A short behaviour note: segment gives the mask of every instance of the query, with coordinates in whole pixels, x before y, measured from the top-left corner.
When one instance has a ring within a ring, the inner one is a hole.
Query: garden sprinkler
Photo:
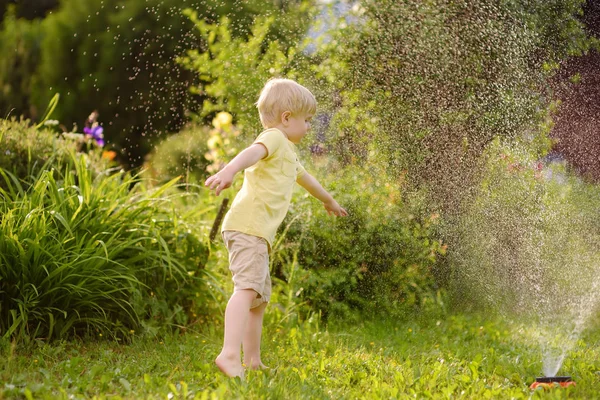
[[[550,389],[556,387],[565,387],[574,386],[577,384],[572,380],[571,376],[555,376],[551,377],[537,377],[535,382],[530,385],[530,389],[535,390],[540,389],[540,388],[545,390]]]

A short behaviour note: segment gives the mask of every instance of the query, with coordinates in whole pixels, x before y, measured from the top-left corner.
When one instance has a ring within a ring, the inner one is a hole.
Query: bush
[[[290,255],[297,251],[297,261],[306,271],[297,284],[303,299],[326,316],[330,314],[347,316],[350,310],[358,310],[374,315],[399,316],[407,312],[421,309],[438,304],[438,290],[431,270],[438,256],[445,253],[445,246],[433,237],[433,226],[437,221],[438,215],[420,215],[417,201],[401,191],[401,182],[384,182],[382,177],[373,170],[350,167],[336,175],[334,182],[330,172],[325,184],[339,203],[347,209],[349,216],[330,221],[320,202],[308,198],[296,199],[283,226],[282,237],[274,247],[275,275],[286,275],[282,265],[289,264]]]
[[[68,152],[72,147],[72,142],[59,139],[56,133],[48,128],[37,130],[26,120],[13,120],[0,119],[0,153],[0,168],[9,171],[19,179],[24,180],[37,173],[44,166],[51,168],[55,165],[61,165],[68,161]]]
[[[159,182],[165,182],[177,177],[181,176],[186,183],[199,182],[202,177],[206,176],[206,168],[210,165],[210,161],[205,158],[208,149],[207,144],[207,140],[209,136],[209,128],[196,125],[188,125],[179,132],[170,136],[158,144],[154,149],[147,157],[145,167],[151,177]]]
[[[2,217],[0,232],[0,329],[5,337],[14,337],[22,340],[36,338],[52,339],[89,334],[121,338],[130,336],[132,331],[139,332],[142,326],[149,329],[171,324],[180,325],[187,321],[187,313],[195,302],[206,302],[212,293],[205,285],[209,273],[203,269],[208,253],[207,247],[201,238],[180,215],[175,206],[175,195],[168,193],[174,188],[175,181],[154,189],[147,188],[140,179],[122,171],[105,171],[94,178],[84,154],[71,154],[70,163],[41,171],[30,187],[25,190],[17,184],[18,179],[6,170],[0,170],[7,189],[0,189],[0,213]]]
[[[156,146],[154,150],[147,158],[146,167],[151,177],[159,181],[167,181],[179,176],[184,178],[185,183],[202,183],[209,175],[217,172],[232,158],[242,149],[242,143],[240,139],[240,130],[232,124],[232,116],[226,112],[220,112],[213,120],[213,127],[210,128],[191,123],[178,133],[170,136]]]
[[[0,119],[0,148],[4,149],[0,153],[0,168],[9,172],[13,175],[23,184],[29,185],[43,169],[50,170],[54,168],[61,170],[67,165],[71,164],[72,158],[70,153],[75,150],[89,150],[86,159],[94,175],[98,174],[108,166],[108,159],[103,158],[104,153],[99,149],[91,144],[83,135],[73,133],[59,134],[50,126],[44,126],[40,129],[36,129],[28,120],[17,120],[13,118],[10,120]],[[0,187],[6,187],[4,182],[0,181]]]

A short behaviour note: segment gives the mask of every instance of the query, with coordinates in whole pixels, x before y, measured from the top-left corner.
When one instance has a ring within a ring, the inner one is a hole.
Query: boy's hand
[[[205,182],[205,186],[209,187],[211,190],[216,189],[215,193],[217,196],[225,189],[231,186],[233,180],[234,174],[229,173],[225,167],[224,169],[220,171],[216,174],[208,178]]]
[[[237,172],[241,171],[253,165],[268,155],[268,151],[264,144],[260,143],[255,143],[241,152],[228,164],[220,171],[216,174],[208,178],[205,182],[205,186],[209,187],[211,190],[216,188],[215,192],[217,196],[225,189],[231,186],[233,179]]]
[[[297,183],[307,190],[310,194],[322,202],[329,215],[342,216],[347,216],[348,212],[337,203],[334,199],[321,185],[314,177],[307,172],[306,172],[297,179]]]
[[[323,203],[325,208],[327,211],[329,215],[342,216],[346,216],[348,215],[347,211],[343,208],[333,199],[332,199],[328,202]]]

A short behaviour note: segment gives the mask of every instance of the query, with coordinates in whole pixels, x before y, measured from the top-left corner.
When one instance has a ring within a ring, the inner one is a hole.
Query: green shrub
[[[48,128],[37,130],[26,120],[13,120],[0,119],[0,153],[0,168],[8,171],[23,181],[38,172],[44,166],[51,168],[56,165],[60,165],[68,159],[68,151],[73,147],[72,142],[65,140],[60,140],[55,132]]]
[[[288,265],[290,252],[297,251],[298,264],[306,270],[302,278],[298,278],[298,290],[302,290],[302,298],[325,316],[339,314],[347,316],[350,310],[360,310],[372,314],[398,316],[410,311],[438,304],[438,292],[431,270],[438,256],[445,252],[445,246],[433,237],[433,227],[438,215],[422,215],[417,206],[418,202],[401,191],[401,182],[386,182],[372,169],[350,167],[325,178],[325,184],[337,200],[349,213],[348,217],[331,220],[320,203],[304,194],[301,199],[296,199],[283,226],[282,239],[274,246],[275,274],[286,275],[281,269],[287,259]]]
[[[170,324],[180,325],[187,321],[186,313],[194,302],[206,301],[212,294],[205,284],[209,273],[203,269],[208,253],[207,247],[195,232],[176,208],[173,193],[174,181],[154,189],[147,188],[138,178],[122,171],[107,171],[94,177],[89,167],[86,154],[71,155],[71,164],[41,171],[30,187],[25,189],[18,185],[18,179],[7,170],[0,170],[7,189],[0,189],[0,213],[2,220],[0,231],[0,331],[4,337],[53,339],[88,334],[123,338],[144,326],[148,328]]]
[[[146,167],[151,177],[159,181],[167,181],[179,176],[183,177],[185,183],[202,183],[208,176],[217,172],[244,147],[240,135],[241,131],[232,124],[232,116],[226,112],[220,112],[213,120],[213,127],[211,128],[194,124],[190,124],[178,133],[170,136],[156,146],[154,150],[147,158]],[[244,175],[240,174],[237,179]]]
[[[30,184],[43,168],[49,170],[53,168],[60,170],[72,163],[71,152],[75,150],[82,151],[87,151],[86,161],[95,176],[108,167],[108,160],[103,158],[103,152],[98,148],[89,144],[82,135],[73,133],[63,134],[57,133],[50,125],[37,129],[27,120],[11,118],[10,120],[0,119],[0,149],[0,168],[9,172],[13,175],[23,184]],[[0,187],[6,187],[5,183],[0,180]]]
[[[211,162],[204,157],[208,150],[207,143],[209,135],[209,128],[195,125],[188,125],[177,133],[170,136],[158,144],[148,156],[145,165],[151,177],[160,182],[168,181],[179,176],[187,183],[200,181],[202,177],[206,177],[206,168]]]

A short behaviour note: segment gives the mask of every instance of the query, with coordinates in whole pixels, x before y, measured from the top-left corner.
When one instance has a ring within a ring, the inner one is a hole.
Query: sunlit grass
[[[535,343],[519,340],[520,328],[507,323],[476,317],[452,316],[446,318],[407,322],[366,322],[359,325],[333,324],[328,328],[318,327],[316,320],[285,326],[269,323],[265,328],[263,360],[272,369],[265,371],[249,371],[245,382],[224,377],[212,363],[221,346],[221,326],[207,325],[183,335],[152,339],[140,338],[127,346],[108,341],[92,342],[64,342],[50,345],[42,344],[28,348],[16,348],[7,343],[3,345],[0,397],[67,398],[210,398],[278,399],[365,398],[369,399],[444,398],[529,398],[533,395],[528,386],[541,371],[541,355]],[[544,393],[538,398],[593,398],[600,389],[598,335],[590,330],[567,357],[562,371],[573,376],[577,387]]]

